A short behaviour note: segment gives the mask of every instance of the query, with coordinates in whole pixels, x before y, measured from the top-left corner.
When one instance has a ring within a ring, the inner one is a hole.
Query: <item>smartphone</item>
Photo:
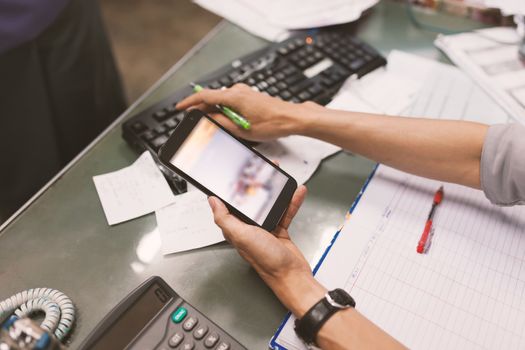
[[[289,175],[261,154],[233,135],[205,113],[195,108],[186,113],[182,120],[159,152],[159,159],[163,165],[175,172],[208,195],[217,197],[223,201],[231,213],[247,223],[259,226],[266,230],[271,231],[277,226],[289,204],[297,186],[296,181]]]

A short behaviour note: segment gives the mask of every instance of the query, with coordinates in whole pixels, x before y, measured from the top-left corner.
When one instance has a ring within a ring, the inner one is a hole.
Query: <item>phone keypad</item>
[[[173,310],[170,316],[167,338],[157,349],[160,350],[169,350],[173,349],[182,350],[207,349],[216,350],[225,350],[244,349],[244,347],[238,347],[234,340],[232,341],[230,336],[192,308],[181,305]]]

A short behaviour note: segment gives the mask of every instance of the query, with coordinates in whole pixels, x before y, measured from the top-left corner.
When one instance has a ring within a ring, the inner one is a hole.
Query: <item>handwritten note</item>
[[[161,235],[162,245],[162,251],[164,255],[199,248],[220,242],[224,240],[221,230],[215,225],[212,213],[205,194],[199,191],[192,191],[176,196],[174,203],[156,211],[157,224]]]
[[[132,165],[117,171],[92,177],[109,225],[114,225],[147,214],[172,203],[175,197],[166,181],[149,152],[144,152]]]

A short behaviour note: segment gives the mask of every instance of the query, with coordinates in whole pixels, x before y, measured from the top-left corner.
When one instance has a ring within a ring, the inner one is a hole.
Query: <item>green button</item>
[[[174,323],[179,323],[184,319],[187,314],[187,309],[183,307],[179,307],[172,313],[171,318]]]

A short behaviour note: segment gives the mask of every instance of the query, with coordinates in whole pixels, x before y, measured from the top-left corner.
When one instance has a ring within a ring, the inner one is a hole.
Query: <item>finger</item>
[[[215,197],[211,196],[208,200],[214,216],[214,220],[217,225],[223,232],[225,238],[233,244],[236,245],[238,241],[240,241],[246,233],[248,225],[242,222],[237,218],[230,214],[228,210],[222,201]]]
[[[204,103],[209,105],[222,104],[230,105],[234,100],[231,89],[219,90],[205,89],[197,93],[192,94],[181,101],[175,107],[180,110],[189,108],[188,107]]]
[[[307,189],[304,185],[300,185],[295,192],[293,196],[289,206],[284,215],[279,225],[282,228],[287,229],[300,208],[304,200],[307,193]]]

